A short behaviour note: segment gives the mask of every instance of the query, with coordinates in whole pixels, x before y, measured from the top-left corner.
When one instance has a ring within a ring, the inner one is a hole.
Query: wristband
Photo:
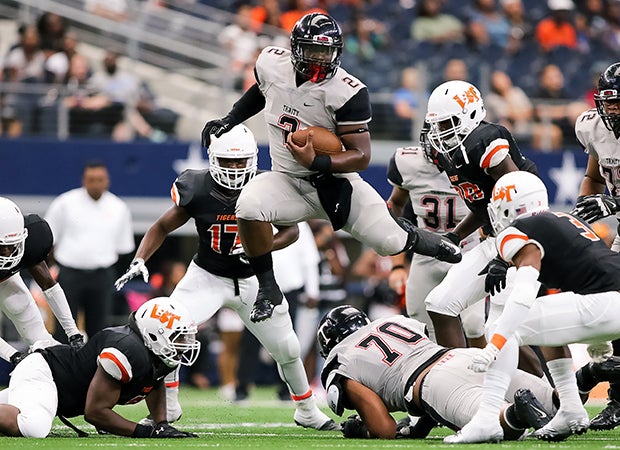
[[[332,162],[331,158],[327,155],[316,155],[312,163],[309,168],[309,170],[316,171],[325,174],[331,174]]]
[[[143,425],[138,423],[135,428],[133,432],[131,437],[140,438],[146,438],[151,437],[152,433],[153,433],[154,429],[152,426],[148,425]]]

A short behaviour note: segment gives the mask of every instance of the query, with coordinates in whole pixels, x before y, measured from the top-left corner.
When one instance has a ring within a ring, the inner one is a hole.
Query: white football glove
[[[493,362],[496,358],[500,351],[494,344],[488,343],[484,348],[479,350],[474,356],[468,368],[473,371],[478,373],[487,371],[489,367]]]
[[[587,351],[592,360],[597,363],[607,360],[613,356],[613,348],[611,342],[607,341],[598,343],[590,344],[587,347]]]
[[[131,263],[128,269],[124,275],[117,279],[115,283],[115,287],[117,291],[121,290],[124,285],[129,281],[141,274],[145,283],[148,282],[149,277],[149,273],[142,258],[135,258]]]

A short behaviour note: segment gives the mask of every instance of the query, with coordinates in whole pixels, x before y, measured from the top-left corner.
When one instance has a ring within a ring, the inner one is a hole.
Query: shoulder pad
[[[511,262],[513,257],[527,244],[532,242],[527,234],[513,226],[509,226],[498,235],[496,240],[496,244],[499,255],[506,261]]]
[[[102,367],[104,371],[115,379],[123,383],[127,383],[131,380],[133,376],[131,364],[125,355],[119,350],[113,347],[108,347],[103,349],[98,356],[98,364]]]
[[[504,160],[509,153],[510,147],[508,140],[504,138],[496,138],[489,143],[486,147],[483,154],[480,159],[479,166],[483,169],[488,169],[496,166]]]
[[[328,405],[333,412],[339,416],[342,416],[345,408],[344,405],[344,395],[343,388],[341,382],[343,376],[337,373],[331,372],[327,379],[326,398]]]

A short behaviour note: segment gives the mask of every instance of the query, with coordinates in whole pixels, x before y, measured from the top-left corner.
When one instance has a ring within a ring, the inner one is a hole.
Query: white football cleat
[[[449,444],[487,443],[497,443],[503,440],[504,436],[503,430],[498,422],[490,422],[483,423],[474,419],[464,426],[457,434],[445,437],[443,442]]]
[[[341,426],[321,411],[316,405],[316,400],[313,395],[307,399],[295,402],[297,407],[294,414],[294,420],[296,424],[305,428],[312,428],[321,431],[341,431]]]
[[[538,439],[555,442],[564,440],[573,434],[580,435],[587,431],[589,424],[589,416],[584,408],[573,411],[568,411],[564,410],[560,407],[552,420],[543,427],[533,433]]]

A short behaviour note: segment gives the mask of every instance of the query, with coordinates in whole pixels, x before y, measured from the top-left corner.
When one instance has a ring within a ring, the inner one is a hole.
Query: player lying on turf
[[[86,345],[77,351],[69,345],[60,345],[34,351],[24,358],[12,372],[8,388],[0,392],[0,435],[45,438],[51,431],[53,419],[57,415],[66,422],[65,418],[83,415],[85,420],[104,432],[124,436],[140,438],[175,438],[198,437],[194,434],[177,430],[166,422],[166,411],[164,377],[179,365],[191,365],[198,356],[200,344],[195,338],[196,328],[186,308],[177,302],[173,303],[166,298],[162,297],[147,301],[136,312],[131,314],[128,325],[104,329],[89,339]],[[156,422],[156,426],[142,425],[126,419],[113,410],[115,405],[136,403],[145,398],[151,416]]]
[[[370,322],[365,313],[349,305],[333,308],[321,321],[317,334],[321,354],[327,359],[320,378],[326,388],[329,407],[338,415],[342,415],[345,409],[356,410],[359,415],[353,416],[343,423],[344,437],[359,438],[424,438],[437,423],[457,430],[466,424],[476,411],[482,394],[483,377],[467,369],[477,349],[459,348],[449,349],[436,344],[425,335],[425,325],[417,320],[398,315]],[[528,428],[538,429],[548,423],[555,408],[553,388],[546,380],[518,370],[507,394],[500,418],[507,439],[519,439]],[[399,428],[390,413],[401,411],[421,418],[415,425]]]

